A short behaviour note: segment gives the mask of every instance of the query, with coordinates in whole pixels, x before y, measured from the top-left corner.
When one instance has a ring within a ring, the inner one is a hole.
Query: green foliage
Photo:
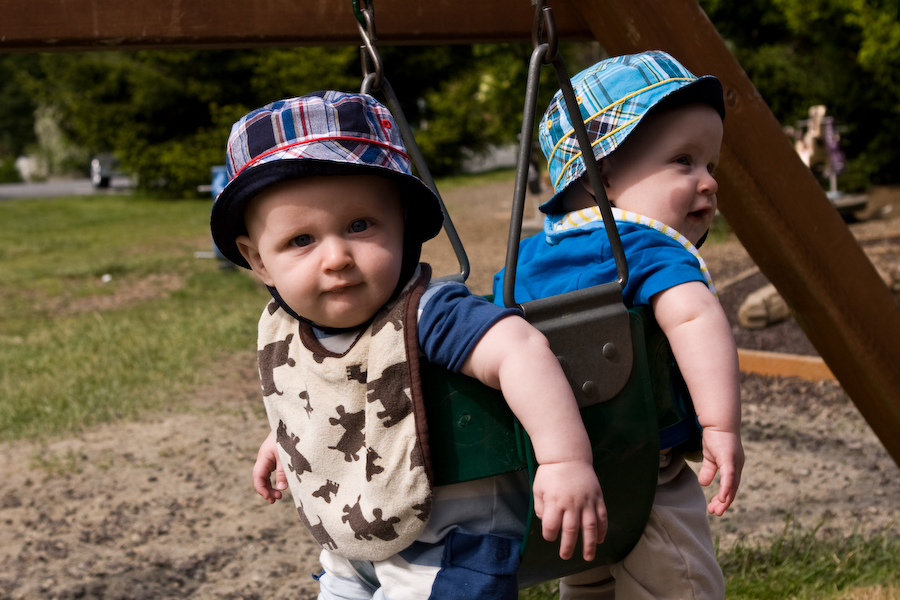
[[[210,181],[210,167],[223,162],[224,144],[232,121],[256,104],[257,98],[246,84],[253,72],[252,54],[233,51],[197,52],[179,51],[130,53],[119,52],[40,55],[40,74],[27,77],[26,86],[39,104],[55,107],[60,113],[60,124],[67,135],[92,153],[113,152],[120,158],[123,169],[137,174],[142,186],[185,194]]]
[[[357,48],[353,46],[336,48],[302,48],[273,50],[258,53],[254,58],[254,66],[249,85],[261,102],[265,103],[286,97],[303,95],[314,91],[331,89],[346,91],[358,91],[361,83],[360,64],[360,56]]]
[[[0,202],[0,222],[4,223],[0,255],[0,439],[70,434],[92,424],[136,416],[143,411],[179,403],[180,393],[204,380],[218,357],[253,348],[257,316],[266,300],[266,292],[244,273],[219,271],[215,261],[194,259],[193,251],[210,249],[208,229],[209,202],[162,202],[135,195]]]
[[[848,591],[880,585],[897,586],[900,580],[896,567],[900,560],[900,538],[895,530],[887,529],[868,536],[856,533],[845,537],[838,532],[829,532],[820,527],[812,530],[805,530],[792,524],[788,517],[782,534],[765,544],[740,544],[718,558],[725,574],[728,598],[767,599],[795,598],[800,599],[813,599],[847,597]]]
[[[559,597],[559,586],[557,581],[550,581],[538,585],[520,590],[518,594],[518,600],[557,600]]]
[[[16,68],[17,93],[9,86],[0,87],[0,118],[13,112],[12,101],[31,103],[24,120],[20,114],[11,119],[21,131],[39,107],[44,115],[53,115],[65,138],[83,149],[81,168],[86,172],[89,155],[110,151],[120,158],[123,171],[137,174],[141,187],[168,195],[196,196],[196,186],[210,183],[210,167],[224,162],[224,147],[232,123],[248,111],[275,100],[323,89],[358,90],[362,81],[358,48],[354,47],[203,51],[153,51],[31,55]],[[532,47],[522,44],[490,44],[482,45],[417,47],[379,47],[387,76],[416,135],[431,172],[438,176],[457,171],[467,150],[478,152],[492,145],[514,144],[520,129],[526,69]],[[543,69],[542,106],[556,89],[551,69]],[[565,46],[574,57],[581,45]],[[26,138],[20,132],[6,136],[17,140]]]
[[[811,530],[798,527],[788,518],[782,533],[769,540],[755,543],[740,543],[727,551],[719,551],[718,556],[726,581],[726,597],[730,600],[780,600],[786,598],[801,600],[823,600],[843,598],[888,598],[896,595],[871,595],[870,589],[896,590],[900,585],[900,575],[896,567],[900,562],[900,540],[895,527],[875,532],[868,536],[856,533],[846,536],[820,526]],[[552,600],[559,597],[558,582],[552,581],[519,591],[519,600]]]
[[[37,57],[32,55],[0,54],[0,161],[9,158],[14,159],[24,152],[25,148],[36,141],[33,120],[36,104],[20,83],[22,77],[30,71],[36,69]]]
[[[157,51],[30,55],[0,55],[0,158],[13,157],[35,143],[34,111],[53,116],[69,141],[85,152],[69,152],[61,163],[79,157],[86,172],[89,154],[112,151],[121,159],[124,170],[136,173],[142,186],[169,194],[196,195],[196,185],[209,184],[211,167],[224,161],[223,151],[231,123],[249,110],[280,98],[322,89],[357,90],[360,84],[359,54],[356,47],[199,51]],[[847,191],[898,180],[900,117],[900,27],[895,0],[700,0],[703,6],[783,125],[807,118],[809,105],[825,104],[840,128],[848,166],[838,185]],[[485,44],[463,46],[379,47],[387,74],[433,173],[441,176],[458,170],[466,150],[480,152],[492,145],[514,144],[520,127],[529,44]],[[598,58],[589,56],[592,44],[573,44],[562,48],[573,74]],[[551,69],[543,69],[539,112],[557,87]]]
[[[840,189],[859,190],[871,184],[896,182],[900,176],[894,167],[900,159],[900,148],[896,144],[900,131],[900,26],[897,19],[897,3],[893,0],[755,0],[737,3],[720,0],[701,0],[701,4],[781,123],[788,126],[808,117],[809,106],[823,103],[841,130],[841,145],[847,157],[846,173],[839,178]]]
[[[21,181],[21,178],[15,165],[15,160],[11,157],[5,159],[0,156],[0,183],[16,183]]]
[[[514,139],[517,123],[508,118],[521,113],[521,108],[510,101],[521,97],[524,90],[524,77],[528,54],[525,48],[514,48],[507,46],[474,47],[469,61],[483,60],[483,68],[470,68],[459,73],[457,77],[445,79],[424,94],[425,111],[418,140],[423,153],[431,157],[430,168],[437,173],[445,174],[457,168],[461,157],[455,150],[464,146],[476,152],[483,151],[489,143]]]

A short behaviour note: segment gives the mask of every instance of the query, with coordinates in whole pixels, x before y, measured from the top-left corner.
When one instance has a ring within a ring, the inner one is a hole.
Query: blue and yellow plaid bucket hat
[[[582,117],[592,144],[594,159],[598,160],[608,155],[618,147],[653,108],[670,107],[691,102],[704,102],[714,107],[724,119],[725,111],[721,84],[716,77],[710,76],[696,77],[669,54],[661,51],[650,51],[638,54],[618,56],[601,61],[572,77],[572,83]],[[548,168],[555,195],[539,207],[542,212],[551,214],[557,211],[562,192],[585,173],[585,165],[561,91],[557,91],[540,123],[538,135],[542,150],[548,162]]]
[[[311,176],[333,176],[371,174],[387,177],[395,181],[407,208],[405,239],[419,244],[437,235],[444,220],[439,200],[428,186],[413,174],[411,161],[403,143],[399,129],[388,109],[369,95],[320,90],[304,96],[281,100],[252,111],[233,125],[226,147],[226,169],[228,182],[216,199],[211,214],[211,232],[216,245],[225,257],[241,267],[250,268],[235,244],[236,237],[245,234],[244,211],[249,201],[266,188],[285,181]]]

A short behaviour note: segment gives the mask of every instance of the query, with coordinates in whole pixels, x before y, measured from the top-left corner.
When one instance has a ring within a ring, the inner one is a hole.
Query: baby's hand
[[[286,476],[277,451],[277,444],[274,434],[270,433],[260,447],[252,473],[254,488],[265,500],[271,504],[282,498],[282,491],[288,487]],[[270,474],[275,471],[275,488],[271,485]]]
[[[607,513],[597,477],[590,463],[582,461],[540,464],[536,472],[533,489],[535,513],[541,519],[543,539],[554,541],[561,530],[560,557],[567,560],[573,555],[580,529],[582,533],[583,557],[588,562],[595,557],[597,545],[603,542],[607,531]]]
[[[740,481],[744,460],[744,454],[739,434],[731,432],[714,430],[710,427],[705,427],[702,434],[703,448],[703,461],[698,477],[699,482],[703,487],[711,484],[717,471],[720,473],[720,489],[708,505],[708,513],[721,516],[734,500]]]

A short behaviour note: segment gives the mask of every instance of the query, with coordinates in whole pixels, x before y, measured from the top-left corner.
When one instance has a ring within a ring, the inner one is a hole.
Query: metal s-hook
[[[532,0],[535,7],[535,11],[532,30],[532,37],[533,49],[543,44],[543,34],[546,30],[547,38],[547,47],[542,64],[551,64],[556,57],[558,52],[558,37],[552,8],[544,6],[544,0]]]
[[[360,48],[361,56],[361,65],[363,77],[361,92],[368,93],[381,90],[384,82],[384,72],[383,61],[373,43],[377,38],[375,33],[374,6],[371,0],[367,0],[366,8],[360,9],[360,0],[351,0],[354,13],[358,22],[357,26],[364,45]],[[370,70],[370,61],[374,71]]]
[[[361,26],[358,27],[364,43],[360,48],[363,81],[360,92],[368,94],[374,91],[378,91],[382,89],[384,82],[384,69],[383,62],[379,54]],[[374,67],[374,71],[370,70],[370,60]]]
[[[377,39],[374,21],[374,0],[351,0],[351,3],[354,15],[360,26],[364,27],[370,40],[374,41]],[[365,5],[361,9],[361,3]]]
[[[542,11],[544,7],[544,0],[532,0],[532,3],[535,7],[532,29],[532,40],[533,48],[535,48],[541,44],[541,37],[542,39],[541,29]]]

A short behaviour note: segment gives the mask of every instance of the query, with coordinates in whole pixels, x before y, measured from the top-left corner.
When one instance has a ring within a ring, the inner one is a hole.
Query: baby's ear
[[[236,246],[241,254],[250,266],[254,274],[264,283],[269,286],[274,286],[266,269],[256,244],[246,235],[240,235],[235,240]]]

